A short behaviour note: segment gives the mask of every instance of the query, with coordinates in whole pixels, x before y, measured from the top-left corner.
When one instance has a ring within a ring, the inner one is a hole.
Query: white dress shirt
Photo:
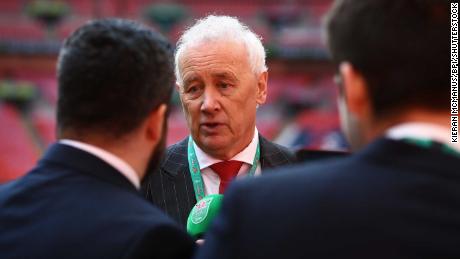
[[[450,128],[446,126],[447,127],[440,126],[436,124],[424,123],[404,123],[391,127],[387,132],[385,137],[396,140],[400,140],[406,138],[412,138],[424,140],[430,140],[438,142],[447,145],[460,153],[460,144],[450,143]]]
[[[107,163],[113,167],[118,171],[132,183],[136,188],[136,189],[140,189],[140,180],[134,169],[127,163],[120,158],[109,152],[98,147],[85,143],[78,141],[66,139],[61,139],[59,143],[71,146],[89,153],[99,158]]]
[[[215,194],[219,194],[220,177],[209,167],[212,165],[219,162],[223,161],[210,156],[202,150],[193,142],[194,147],[197,159],[200,167],[201,173],[202,178],[204,183],[204,189],[205,195]],[[257,146],[259,142],[258,133],[257,129],[255,129],[253,138],[250,144],[246,148],[229,160],[234,160],[243,162],[243,164],[238,172],[237,177],[238,178],[246,177],[251,168],[253,164],[256,152]],[[254,175],[261,175],[261,170],[260,161],[257,161],[257,167]]]

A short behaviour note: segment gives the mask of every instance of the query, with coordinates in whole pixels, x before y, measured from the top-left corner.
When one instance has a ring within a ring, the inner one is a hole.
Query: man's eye
[[[198,91],[198,87],[194,86],[190,86],[192,87],[188,87],[186,91],[188,93],[194,93]]]
[[[224,83],[220,83],[218,84],[219,88],[226,89],[230,87],[230,84]]]

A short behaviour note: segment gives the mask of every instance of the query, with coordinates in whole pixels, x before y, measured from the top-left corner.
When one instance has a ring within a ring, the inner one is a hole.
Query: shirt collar
[[[259,141],[258,132],[257,128],[255,128],[254,135],[252,140],[248,146],[239,153],[229,160],[234,160],[243,162],[252,165],[254,161],[254,159]],[[200,171],[216,163],[224,161],[223,160],[217,159],[207,154],[197,146],[194,140],[193,144],[198,162],[200,166]]]
[[[71,146],[78,149],[85,151],[99,158],[107,163],[113,167],[117,170],[123,175],[138,189],[140,189],[140,180],[134,169],[127,163],[120,158],[109,152],[93,145],[74,140],[67,139],[59,140],[59,143]]]
[[[457,151],[460,151],[460,146],[450,142],[450,131],[448,127],[440,126],[436,124],[426,123],[404,123],[391,127],[386,133],[386,137],[392,139],[396,140],[400,140],[406,138],[426,139],[431,140],[447,145]]]

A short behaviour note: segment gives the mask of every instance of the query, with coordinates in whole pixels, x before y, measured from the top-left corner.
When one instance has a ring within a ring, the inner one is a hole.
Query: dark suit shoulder
[[[75,169],[48,163],[43,163],[39,167],[33,170],[24,177],[0,187],[0,221],[5,223],[0,225],[0,247],[2,247],[2,258],[138,258],[146,258],[130,255],[140,253],[154,257],[158,254],[170,254],[170,245],[173,238],[178,245],[176,253],[191,253],[193,244],[185,232],[181,231],[179,226],[162,212],[147,202],[137,193],[119,185],[104,181]],[[156,249],[145,250],[138,245],[145,239],[150,241],[153,237],[158,242],[150,244]],[[169,243],[161,242],[163,236]],[[26,220],[29,224],[20,224]],[[25,248],[19,244],[28,244]],[[15,211],[13,215],[8,211]]]
[[[186,138],[181,141],[168,147],[163,157],[160,162],[160,164],[157,168],[149,169],[146,177],[142,183],[142,191],[145,197],[149,200],[153,199],[151,192],[154,184],[162,182],[164,177],[175,177],[181,171],[188,166],[187,154],[186,152],[187,148],[188,138]]]
[[[262,166],[267,168],[296,163],[296,158],[295,153],[287,148],[278,144],[272,142],[264,138],[263,136],[259,135],[259,139],[261,155],[261,160]]]
[[[169,225],[165,225],[161,226],[158,226],[152,229],[145,230],[143,235],[129,248],[126,251],[126,258],[159,258],[176,259],[191,258],[196,247],[194,240],[182,230],[177,227]]]
[[[455,165],[459,164],[460,158],[438,150],[422,148],[402,142],[403,141],[379,140],[352,156],[276,169],[276,174],[266,174],[258,178],[235,181],[227,191],[219,216],[215,219],[213,228],[209,231],[205,247],[201,249],[197,258],[298,258],[321,257],[386,258],[420,258],[425,254],[429,258],[456,258],[460,252],[458,245],[460,234],[446,231],[459,225],[457,206],[460,201],[460,178]],[[298,249],[305,244],[309,244],[308,249]],[[266,228],[270,228],[270,232],[261,232]]]
[[[187,151],[188,137],[183,140],[173,145],[168,148],[159,168],[155,172],[151,172],[148,178],[143,182],[142,191],[147,200],[151,202],[162,210],[177,222],[178,222],[184,227],[190,210],[196,202],[194,194],[192,182],[190,178],[188,167]]]
[[[191,237],[175,222],[162,211],[148,203],[148,207],[144,207],[145,210],[138,210],[132,213],[128,213],[124,218],[119,220],[116,225],[122,229],[127,228],[123,231],[127,237],[131,233],[130,243],[126,245],[125,254],[125,258],[190,258],[195,248],[195,243]]]
[[[296,207],[296,213],[288,215],[292,222],[300,222],[306,218],[310,219],[301,224],[313,228],[315,223],[331,220],[323,230],[334,232],[333,226],[340,230],[343,226],[337,224],[341,222],[349,222],[360,225],[359,221],[378,221],[384,214],[388,223],[399,219],[399,215],[406,213],[412,213],[410,201],[424,203],[426,198],[435,204],[445,204],[446,199],[456,203],[460,202],[460,178],[455,165],[459,163],[460,158],[437,150],[422,148],[399,141],[387,140],[383,139],[373,143],[361,151],[351,156],[316,162],[299,164],[291,167],[275,169],[272,174],[266,174],[262,177],[233,182],[226,194],[226,199],[231,200],[232,207],[244,210],[244,215],[252,215],[269,214],[274,218],[287,216],[284,212]],[[340,215],[341,221],[336,221],[328,215]],[[433,210],[429,206],[425,208],[427,214],[431,214]],[[451,211],[450,204],[442,208]],[[276,210],[272,207],[276,203]],[[451,217],[452,223],[456,221]]]
[[[179,142],[168,147],[166,151],[165,161],[166,160],[168,160],[172,157],[170,156],[176,155],[187,158],[187,152],[186,154],[188,142],[188,138],[189,137],[185,138]]]
[[[306,183],[316,181],[320,178],[325,178],[336,177],[333,175],[339,174],[351,166],[353,162],[344,158],[342,159],[332,160],[326,163],[319,162],[295,164],[285,167],[270,169],[265,171],[264,177],[243,179],[243,181],[236,181],[231,186],[228,192],[230,193],[233,188],[238,189],[235,193],[248,192],[272,192],[278,190],[291,189],[292,186],[302,185],[302,183]]]

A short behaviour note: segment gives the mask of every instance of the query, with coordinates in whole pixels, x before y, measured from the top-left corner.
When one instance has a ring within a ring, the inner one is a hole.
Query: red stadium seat
[[[0,22],[0,40],[45,40],[45,29],[38,23],[32,20],[26,19],[13,19],[9,22],[5,21]]]
[[[172,112],[168,120],[168,127],[167,142],[167,146],[174,144],[178,142],[184,138],[189,134],[189,130],[188,130],[185,118],[182,112],[178,111],[173,111],[175,112]]]
[[[42,108],[35,109],[31,116],[33,126],[41,139],[45,147],[49,146],[51,144],[56,141],[56,129],[55,114],[54,110],[49,109],[45,107],[40,107]]]
[[[2,183],[17,178],[21,176],[34,166],[38,158],[39,154],[38,150],[32,143],[32,141],[25,128],[19,114],[15,108],[9,105],[3,104],[0,103],[0,119],[1,123],[0,132],[0,183]]]

